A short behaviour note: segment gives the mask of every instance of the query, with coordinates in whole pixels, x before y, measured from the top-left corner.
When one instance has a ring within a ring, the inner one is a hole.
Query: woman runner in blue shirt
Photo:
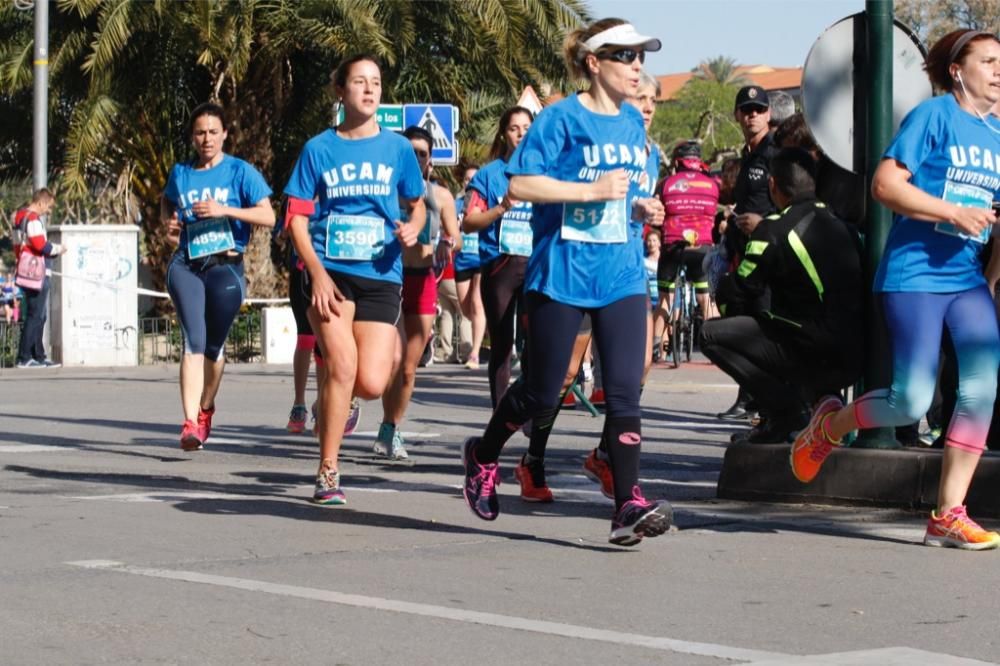
[[[792,472],[801,482],[812,482],[827,456],[849,432],[863,428],[903,425],[919,421],[930,407],[935,388],[943,327],[949,330],[960,370],[956,411],[946,433],[936,510],[931,512],[924,538],[924,544],[982,551],[1000,546],[1000,535],[982,528],[966,514],[965,498],[985,444],[997,391],[997,374],[1000,363],[1000,336],[992,291],[1000,275],[1000,254],[995,245],[985,278],[979,255],[997,217],[991,208],[1000,193],[1000,123],[992,113],[1000,99],[1000,39],[991,32],[958,29],[942,37],[928,52],[925,68],[933,85],[947,93],[923,102],[908,114],[874,174],[872,196],[895,213],[873,287],[881,300],[892,346],[892,386],[867,392],[846,406],[834,395],[818,401],[809,424],[796,438],[791,455]]]
[[[414,246],[425,223],[424,180],[409,140],[380,128],[375,116],[382,94],[381,69],[374,58],[363,54],[341,62],[333,76],[334,88],[344,110],[344,121],[307,141],[284,191],[288,199],[289,227],[294,246],[306,269],[305,281],[310,305],[307,313],[324,359],[319,415],[320,461],[313,501],[325,505],[345,504],[337,462],[352,396],[367,400],[379,398],[387,386],[395,362],[400,358],[399,337],[395,327],[399,318],[402,277],[401,248]]]
[[[227,129],[223,108],[208,102],[197,107],[191,113],[190,131],[197,158],[191,162],[179,163],[172,168],[161,201],[161,220],[173,232],[179,232],[180,244],[167,269],[167,289],[174,304],[184,337],[184,351],[180,371],[181,396],[184,415],[179,444],[185,450],[200,450],[210,434],[216,399],[224,371],[224,344],[245,295],[243,254],[250,239],[252,226],[273,227],[275,216],[270,200],[271,190],[260,173],[246,162],[223,152]]]
[[[459,254],[454,257],[455,282],[462,315],[471,322],[472,345],[464,366],[471,370],[479,370],[479,359],[486,326],[485,312],[481,296],[481,259],[479,251],[479,232],[474,232],[462,233],[462,246]],[[467,188],[479,169],[478,165],[467,165],[462,171],[462,192],[456,199],[456,214],[460,223],[463,219]]]
[[[526,272],[528,366],[523,382],[515,383],[501,400],[482,437],[469,438],[462,448],[465,471],[463,494],[471,510],[481,519],[492,520],[500,514],[496,490],[499,478],[498,459],[505,442],[530,418],[536,423],[552,420],[574,342],[585,312],[591,316],[595,340],[603,362],[607,413],[605,429],[614,484],[615,508],[609,541],[627,547],[666,532],[673,517],[669,503],[645,500],[638,484],[641,426],[639,395],[645,357],[647,290],[641,235],[632,226],[663,223],[663,207],[643,194],[647,166],[646,135],[639,111],[626,100],[637,93],[645,51],[660,49],[661,41],[639,34],[633,26],[619,19],[605,19],[568,35],[565,46],[566,61],[574,74],[589,81],[589,89],[543,110],[511,158],[506,172],[511,178],[509,197],[533,203],[532,226],[535,244]]]
[[[468,185],[462,225],[463,232],[479,232],[481,293],[490,340],[488,371],[492,405],[496,406],[507,389],[511,374],[511,358],[515,341],[515,318],[521,308],[525,271],[532,248],[531,203],[512,199],[508,194],[509,180],[505,170],[512,154],[530,128],[533,117],[528,109],[516,106],[507,110],[501,117],[490,151],[493,160],[479,170]]]

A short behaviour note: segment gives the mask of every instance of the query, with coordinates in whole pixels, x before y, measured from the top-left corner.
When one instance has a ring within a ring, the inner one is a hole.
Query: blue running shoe
[[[469,507],[476,516],[484,520],[495,520],[499,514],[499,504],[496,488],[500,482],[499,467],[498,463],[482,465],[476,461],[474,453],[475,447],[481,439],[476,437],[467,439],[463,445],[462,452],[462,459],[465,475],[463,486],[463,495]]]
[[[632,496],[615,514],[609,539],[610,543],[623,546],[632,546],[637,544],[645,537],[655,537],[663,534],[671,527],[673,517],[672,508],[668,502],[652,502],[645,499],[638,486],[634,486]]]
[[[321,468],[316,480],[315,488],[312,500],[314,503],[322,505],[345,505],[347,502],[344,494],[340,487],[340,477],[339,472],[331,465],[324,464]]]
[[[403,438],[400,432],[393,424],[381,423],[377,438],[373,443],[373,452],[378,456],[384,457],[393,460],[404,460],[408,459],[408,454],[405,448]]]

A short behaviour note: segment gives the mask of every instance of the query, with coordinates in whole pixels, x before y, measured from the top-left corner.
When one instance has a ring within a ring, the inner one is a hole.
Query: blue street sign
[[[404,127],[416,125],[428,131],[433,138],[432,155],[433,163],[441,165],[453,165],[458,163],[459,149],[456,137],[458,129],[458,109],[450,104],[406,104],[403,109],[403,120]]]

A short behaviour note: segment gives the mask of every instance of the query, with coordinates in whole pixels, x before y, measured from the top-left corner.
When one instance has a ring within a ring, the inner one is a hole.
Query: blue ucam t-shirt
[[[462,247],[459,253],[453,258],[454,268],[457,271],[465,271],[479,269],[481,262],[479,251],[479,232],[467,233],[461,233],[462,243]],[[463,194],[455,199],[457,219],[461,222],[464,210],[466,196]]]
[[[908,114],[884,156],[901,162],[912,174],[911,183],[925,192],[965,207],[989,208],[1000,187],[1000,136],[984,124],[983,120],[961,109],[952,94],[947,94],[923,102]],[[928,223],[895,213],[873,287],[875,292],[913,292],[946,293],[970,289],[985,283],[978,254],[982,246],[981,242],[959,235],[955,226],[945,223]],[[991,117],[989,123],[999,133],[1000,123]]]
[[[479,231],[479,249],[481,264],[485,264],[496,259],[502,254],[527,257],[531,255],[533,245],[531,224],[532,204],[528,202],[518,202],[489,226]],[[475,191],[485,200],[488,209],[500,204],[509,187],[509,179],[505,171],[508,163],[503,159],[496,159],[478,170],[467,188]]]
[[[561,303],[586,308],[602,307],[628,296],[646,294],[646,276],[640,223],[631,221],[632,203],[645,196],[643,187],[647,181],[646,135],[639,111],[629,104],[623,104],[619,113],[613,116],[598,114],[586,109],[576,94],[541,111],[511,158],[507,171],[507,176],[542,175],[569,182],[593,182],[606,173],[620,168],[626,170],[631,182],[628,196],[620,201],[585,203],[535,204],[532,219],[535,246],[526,270],[525,291],[537,291]]]
[[[334,129],[328,129],[306,142],[284,191],[287,196],[308,200],[319,198],[316,213],[311,217],[309,227],[314,249],[326,268],[340,273],[402,284],[401,247],[395,235],[395,222],[401,219],[400,198],[411,201],[424,195],[424,181],[411,144],[405,137],[383,130],[373,137],[358,139],[340,138]]]
[[[178,163],[171,170],[164,193],[165,198],[175,206],[182,226],[179,247],[183,249],[189,258],[198,258],[231,249],[243,253],[251,237],[252,225],[232,218],[199,218],[193,213],[192,205],[202,200],[214,200],[223,205],[235,208],[250,208],[272,194],[272,190],[258,170],[243,160],[224,153],[220,163],[208,169],[196,169],[196,162]],[[212,244],[206,242],[211,236]]]

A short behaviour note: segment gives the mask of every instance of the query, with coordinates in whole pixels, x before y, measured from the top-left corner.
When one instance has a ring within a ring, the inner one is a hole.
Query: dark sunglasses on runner
[[[624,64],[632,64],[637,57],[641,63],[644,63],[645,57],[645,51],[632,48],[623,48],[610,52],[606,52],[598,55],[598,58],[604,60],[612,60]]]

